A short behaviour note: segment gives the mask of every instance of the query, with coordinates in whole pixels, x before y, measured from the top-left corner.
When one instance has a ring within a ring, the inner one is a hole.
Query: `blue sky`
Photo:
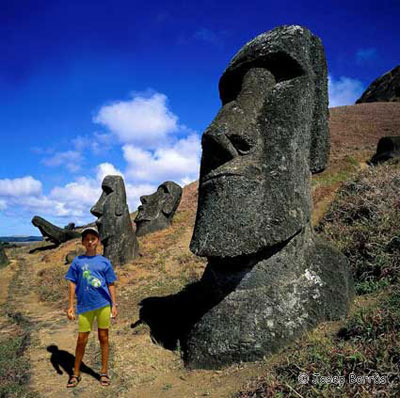
[[[353,103],[372,80],[399,64],[400,2],[396,1],[265,1],[154,1],[150,2],[117,0],[112,1],[0,0],[0,128],[2,144],[2,160],[0,166],[0,235],[25,234],[40,234],[30,221],[34,215],[40,215],[61,226],[71,221],[81,224],[93,220],[89,210],[100,194],[101,179],[107,174],[120,173],[125,179],[131,212],[137,208],[139,195],[150,193],[164,180],[173,180],[183,185],[197,178],[200,154],[200,135],[219,110],[218,79],[231,58],[242,45],[257,35],[283,24],[296,24],[305,26],[322,39],[326,52],[330,78],[330,107]]]

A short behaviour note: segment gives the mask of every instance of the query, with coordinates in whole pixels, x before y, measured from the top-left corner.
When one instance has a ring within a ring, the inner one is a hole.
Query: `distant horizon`
[[[33,235],[36,229],[31,223],[33,215],[39,215],[60,226],[73,222],[81,225],[95,220],[89,210],[101,194],[101,182],[106,174],[118,174],[124,177],[131,213],[137,209],[140,196],[154,192],[159,184],[167,180],[173,180],[182,186],[198,178],[201,149],[201,135],[220,108],[218,81],[230,60],[243,45],[257,35],[281,25],[302,25],[321,38],[325,49],[328,66],[330,107],[352,105],[371,82],[399,64],[400,45],[398,41],[400,4],[390,0],[383,5],[368,0],[360,7],[358,2],[350,0],[343,4],[325,5],[318,1],[305,0],[301,2],[283,0],[277,4],[254,0],[251,4],[237,1],[215,3],[205,0],[190,4],[183,0],[157,1],[150,5],[122,0],[112,2],[88,0],[52,1],[39,0],[34,3],[7,2],[2,8],[0,19],[0,47],[4,56],[0,68],[0,129],[5,150],[0,168],[0,235]]]

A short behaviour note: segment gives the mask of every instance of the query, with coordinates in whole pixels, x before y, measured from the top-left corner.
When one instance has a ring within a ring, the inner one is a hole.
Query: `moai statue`
[[[182,188],[177,184],[170,181],[166,181],[161,184],[153,194],[140,197],[141,204],[143,205],[139,206],[137,215],[135,219],[136,227],[136,235],[140,236],[166,228],[171,225],[173,217],[181,199],[182,193]]]
[[[391,159],[396,158],[400,158],[400,136],[387,136],[382,138],[378,141],[376,152],[369,162],[370,164],[374,165],[385,162]]]
[[[99,231],[101,242],[104,248],[104,256],[110,259],[113,265],[122,265],[128,262],[138,255],[139,247],[137,239],[133,229],[126,198],[126,193],[123,178],[117,175],[108,175],[103,179],[102,186],[103,193],[95,205],[90,210],[92,214],[99,218],[96,222]]]
[[[260,35],[245,45],[232,60],[220,79],[219,88],[222,107],[203,135],[197,216],[190,248],[194,254],[208,258],[208,264],[201,282],[207,289],[210,308],[195,324],[189,333],[185,346],[186,361],[190,367],[215,368],[236,362],[256,360],[276,351],[308,329],[323,320],[341,319],[346,315],[353,292],[352,279],[346,259],[338,250],[314,237],[311,225],[311,173],[322,171],[326,165],[329,151],[327,73],[324,50],[320,40],[307,29],[299,26],[282,26]]]
[[[56,245],[60,245],[60,244],[72,239],[80,238],[81,234],[77,231],[67,227],[63,228],[58,227],[43,218],[38,216],[34,216],[32,220],[32,224],[39,229],[44,239],[53,243]]]

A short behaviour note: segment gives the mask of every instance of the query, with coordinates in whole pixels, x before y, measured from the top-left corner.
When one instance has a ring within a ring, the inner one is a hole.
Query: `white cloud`
[[[167,97],[163,94],[154,92],[151,96],[139,94],[133,95],[131,100],[125,101],[118,101],[102,107],[94,118],[94,122],[104,125],[113,133],[117,136],[122,143],[129,143],[141,147],[154,148],[158,146],[160,142],[164,140],[169,133],[182,129],[178,124],[178,117],[169,110],[167,106]]]
[[[52,167],[56,167],[64,165],[70,172],[76,172],[80,170],[82,161],[83,161],[83,157],[80,151],[76,150],[67,150],[69,151],[55,153],[53,156],[43,159],[42,162],[44,165]]]
[[[356,100],[360,97],[364,90],[364,87],[361,81],[354,79],[342,76],[337,80],[332,77],[334,76],[329,76],[328,79],[329,103],[329,107],[333,107],[346,105],[350,105],[354,104]]]
[[[179,181],[181,184],[198,178],[201,150],[200,139],[195,133],[188,137],[180,139],[173,146],[163,147],[159,148],[152,152],[128,144],[123,147],[124,158],[128,163],[126,174],[128,178],[134,181],[153,182],[161,183],[165,180]]]
[[[123,177],[124,177],[122,172],[115,168],[111,163],[105,162],[106,163],[102,163],[97,166],[97,173],[96,177],[98,182],[101,184],[105,176],[110,175],[119,175]]]
[[[40,195],[42,190],[42,186],[41,182],[35,179],[31,176],[26,176],[26,177],[11,179],[0,179],[0,196],[15,197],[34,195]]]

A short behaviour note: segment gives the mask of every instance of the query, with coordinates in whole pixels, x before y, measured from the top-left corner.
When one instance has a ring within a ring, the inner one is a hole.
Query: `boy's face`
[[[90,232],[86,234],[85,235],[82,239],[82,243],[85,248],[87,251],[91,251],[96,250],[99,240],[98,236]]]

